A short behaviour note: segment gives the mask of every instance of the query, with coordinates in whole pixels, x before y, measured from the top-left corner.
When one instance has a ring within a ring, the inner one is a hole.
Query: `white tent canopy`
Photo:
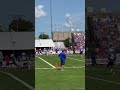
[[[34,49],[34,32],[1,32],[0,35],[0,50],[23,50],[30,49]]]
[[[55,47],[55,46],[52,39],[36,39],[35,42],[35,47]]]

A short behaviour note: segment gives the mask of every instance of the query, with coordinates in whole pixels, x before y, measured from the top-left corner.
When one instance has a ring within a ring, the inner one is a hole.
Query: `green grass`
[[[65,71],[62,71],[54,69],[36,69],[35,76],[35,86],[36,90],[84,90],[85,86],[85,69],[84,67],[82,68],[65,68]],[[84,57],[82,58],[81,59],[80,55],[76,54],[74,55],[67,55],[67,57],[69,57],[66,61],[65,67],[77,67],[84,66]],[[51,64],[55,66],[55,62],[56,63],[60,64],[60,61],[57,55],[51,55],[47,56],[43,55],[42,56],[38,56],[42,58]],[[36,56],[35,60],[36,68],[53,68],[38,58]],[[68,59],[71,58],[73,59]],[[81,61],[78,60],[83,60]]]
[[[8,75],[0,72],[0,82],[1,86],[0,84],[0,90],[31,90],[25,86],[11,77]],[[1,69],[1,71],[10,73],[15,76],[19,78],[20,79],[33,87],[35,86],[34,82],[35,84],[34,74],[34,70],[29,70],[31,71],[26,70],[16,69],[9,69],[5,70]]]
[[[13,69],[8,71],[6,71],[14,75],[20,79],[27,83],[31,86],[34,87],[35,85],[35,70],[34,69],[32,70],[23,70],[21,69],[17,70],[19,69],[15,70],[17,69]]]
[[[86,68],[86,76],[89,76],[104,80],[115,82],[115,83],[111,83],[99,80],[94,79],[92,78],[86,77],[86,90],[120,90],[120,74],[120,68],[115,67],[114,71],[115,73],[116,74],[111,73],[111,71],[107,68],[103,66],[98,66],[96,67],[90,67],[88,68],[90,69]],[[119,84],[114,84],[117,83],[119,83]]]
[[[120,68],[118,65],[114,70],[115,74],[111,73],[109,69],[104,66],[98,66],[92,67],[90,66],[86,67],[86,71],[84,67],[82,68],[65,68],[65,71],[62,71],[54,69],[49,65],[43,61],[36,57],[35,60],[35,62],[36,68],[40,68],[35,70],[33,70],[27,71],[29,70],[13,69],[3,70],[6,72],[8,72],[14,75],[30,85],[34,87],[34,84],[36,89],[37,90],[84,90],[84,88],[87,90],[120,90],[120,84],[115,84],[115,83],[120,83]],[[0,73],[0,90],[31,90],[19,82],[15,80],[6,74]],[[76,55],[67,55],[67,59],[66,62],[65,67],[79,67],[84,66],[84,57],[82,57],[78,54],[74,54]],[[38,56],[44,59],[48,62],[55,66],[55,63],[58,63],[60,66],[60,61],[57,55],[48,55],[50,56],[43,55]],[[109,81],[116,82],[114,83],[111,83],[95,79],[87,77],[84,76],[88,76]],[[49,69],[42,69],[44,68],[51,68]]]

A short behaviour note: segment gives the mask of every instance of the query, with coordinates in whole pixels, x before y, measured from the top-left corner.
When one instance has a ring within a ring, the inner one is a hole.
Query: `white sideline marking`
[[[66,58],[72,59],[83,62],[85,62],[85,61],[73,58],[69,57]]]
[[[57,68],[51,64],[43,59],[37,56],[36,57],[40,59],[49,65],[54,68]]]
[[[27,87],[31,90],[36,90],[34,88],[25,82],[13,75],[9,73],[0,71],[2,73],[6,74],[10,76],[14,79],[18,81]]]
[[[85,90],[85,88],[75,88],[74,90]],[[66,90],[70,90],[70,89],[66,89]],[[73,90],[73,89],[72,90]]]
[[[82,66],[80,67],[63,67],[66,68],[70,69],[75,68],[73,69],[78,68],[82,68],[86,66]],[[34,68],[37,69],[56,69],[54,68]],[[57,67],[60,68],[62,67]]]
[[[96,79],[97,80],[106,82],[116,84],[120,85],[120,83],[115,82],[103,79],[93,77],[89,76],[85,76],[92,79]]]
[[[85,88],[78,88],[78,90],[80,89],[81,90],[85,90]],[[77,90],[77,89],[76,88],[76,90]]]
[[[86,66],[82,66],[80,67],[63,67],[66,68],[71,68],[69,69],[74,68],[82,68]]]

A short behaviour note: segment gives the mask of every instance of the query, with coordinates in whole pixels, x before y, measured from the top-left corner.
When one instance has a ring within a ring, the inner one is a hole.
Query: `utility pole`
[[[50,1],[50,15],[51,27],[51,38],[52,36],[52,31],[53,27],[52,26],[52,4],[51,0]]]
[[[10,34],[13,32],[9,32],[11,43],[13,47],[13,54],[16,54],[14,53],[15,45],[15,41],[14,41],[12,36],[14,36]]]

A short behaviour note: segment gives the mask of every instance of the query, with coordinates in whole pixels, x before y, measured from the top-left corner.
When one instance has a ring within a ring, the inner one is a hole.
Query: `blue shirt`
[[[66,54],[63,52],[62,51],[59,55],[60,60],[66,60]]]
[[[55,49],[56,53],[58,52],[58,49]]]

